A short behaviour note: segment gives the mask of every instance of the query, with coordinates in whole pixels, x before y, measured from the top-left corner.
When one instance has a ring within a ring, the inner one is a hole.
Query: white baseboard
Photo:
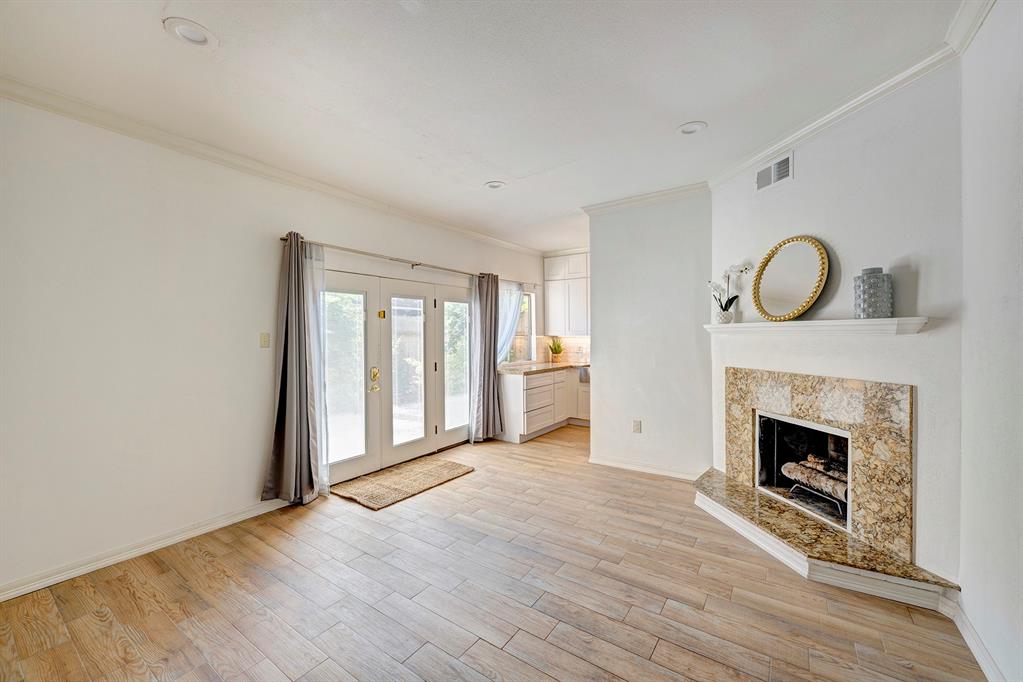
[[[938,611],[949,618],[955,623],[986,678],[992,682],[1005,682],[1007,678],[1002,672],[963,609],[959,599],[959,594],[942,597],[939,603]]]
[[[173,531],[156,536],[143,541],[105,552],[46,571],[13,581],[0,586],[0,602],[50,586],[55,584],[161,548],[288,505],[288,503],[281,500],[269,500],[239,511],[226,514]]]
[[[659,475],[689,481],[695,481],[703,472],[694,473],[690,472],[685,472],[628,461],[594,457],[591,455],[588,463]]]
[[[940,601],[946,592],[944,588],[928,583],[904,579],[836,564],[810,559],[808,579],[928,609],[938,610]]]

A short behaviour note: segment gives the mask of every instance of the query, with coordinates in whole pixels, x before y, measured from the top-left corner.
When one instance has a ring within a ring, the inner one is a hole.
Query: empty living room
[[[1023,0],[0,0],[0,682],[292,682],[1023,681]]]

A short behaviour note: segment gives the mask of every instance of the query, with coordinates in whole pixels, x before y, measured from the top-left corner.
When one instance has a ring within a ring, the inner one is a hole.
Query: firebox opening
[[[757,487],[845,530],[849,530],[849,505],[851,494],[849,483],[849,432],[797,419],[758,411],[756,415],[757,425]]]

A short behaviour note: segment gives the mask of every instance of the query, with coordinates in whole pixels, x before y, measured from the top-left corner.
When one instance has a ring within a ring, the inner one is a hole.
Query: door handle
[[[370,379],[372,384],[369,390],[371,392],[378,392],[381,390],[377,382],[379,380],[379,376],[380,372],[378,367],[371,367],[370,372]]]

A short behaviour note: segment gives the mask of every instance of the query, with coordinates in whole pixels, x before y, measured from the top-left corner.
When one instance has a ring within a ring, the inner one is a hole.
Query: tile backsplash
[[[566,337],[561,337],[564,350],[562,357],[562,361],[579,362],[589,362],[590,356],[590,337]],[[551,356],[548,346],[552,337],[548,336],[537,336],[536,360],[542,362],[550,362]]]

